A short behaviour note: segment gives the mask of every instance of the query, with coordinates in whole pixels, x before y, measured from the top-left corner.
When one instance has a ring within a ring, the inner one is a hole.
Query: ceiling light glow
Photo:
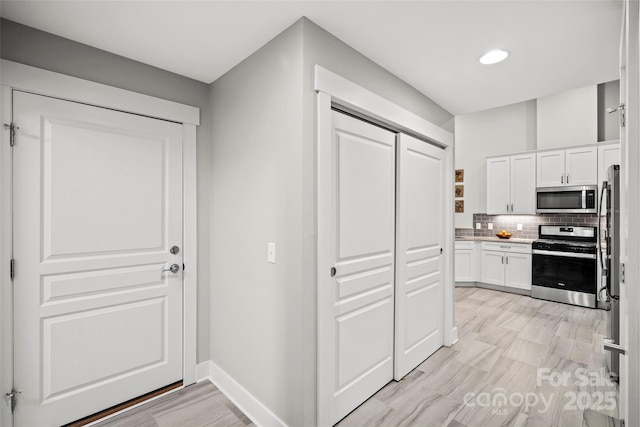
[[[492,50],[484,55],[479,59],[480,63],[485,65],[489,65],[498,63],[504,60],[509,56],[509,52],[502,50]]]

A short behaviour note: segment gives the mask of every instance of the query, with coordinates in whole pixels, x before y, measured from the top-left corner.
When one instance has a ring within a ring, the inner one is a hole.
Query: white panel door
[[[566,174],[565,183],[568,185],[597,185],[597,147],[585,147],[566,150],[565,164]]]
[[[510,157],[501,157],[499,158],[490,158],[486,160],[487,176],[487,208],[486,212],[489,214],[497,214],[508,213],[511,200],[510,197]]]
[[[333,213],[332,217],[334,270],[325,272],[333,276],[332,285],[334,289],[331,311],[320,316],[320,321],[331,322],[327,327],[328,335],[321,345],[327,346],[326,354],[330,355],[328,378],[330,389],[330,423],[334,424],[367,399],[393,378],[395,198],[395,134],[362,121],[337,112],[332,112]]]
[[[552,151],[537,153],[536,166],[536,171],[537,187],[552,187],[565,185],[565,150],[560,150],[558,151]]]
[[[20,128],[14,149],[14,254],[16,269],[14,285],[15,347],[14,375],[16,388],[21,390],[14,418],[15,426],[57,426],[73,421],[182,379],[182,253],[170,254],[172,245],[182,247],[182,128],[180,124],[14,91],[13,115]],[[164,271],[173,263],[180,267],[177,273]]]
[[[397,258],[396,267],[395,344],[394,378],[398,381],[443,345],[444,307],[444,280],[442,254],[444,223],[444,202],[443,185],[444,179],[443,150],[407,135],[400,134],[398,151],[396,192],[397,196],[396,253]]]
[[[525,154],[511,157],[510,166],[511,198],[511,213],[516,214],[535,214],[536,204],[536,154]]]

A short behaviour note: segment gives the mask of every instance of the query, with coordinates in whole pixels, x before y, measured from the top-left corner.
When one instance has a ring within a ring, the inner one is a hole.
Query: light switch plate
[[[522,231],[523,227],[523,225],[521,224],[517,224],[517,229],[518,231]]]
[[[489,230],[493,230],[493,223],[488,223],[488,228]]]
[[[276,243],[274,242],[268,242],[268,262],[271,263],[276,263]]]
[[[477,222],[476,225],[476,229],[480,230],[481,228],[481,223]]]

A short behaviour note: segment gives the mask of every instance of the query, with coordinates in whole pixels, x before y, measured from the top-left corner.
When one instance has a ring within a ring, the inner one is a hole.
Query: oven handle
[[[578,258],[587,259],[596,259],[598,255],[594,254],[589,254],[575,253],[567,252],[551,251],[534,249],[532,252],[533,255],[546,255],[560,257]]]

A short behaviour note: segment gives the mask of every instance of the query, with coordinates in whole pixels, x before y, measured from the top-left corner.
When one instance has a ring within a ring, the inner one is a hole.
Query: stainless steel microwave
[[[588,186],[573,186],[551,187],[539,187],[536,191],[536,213],[597,213],[597,185],[590,185]]]

